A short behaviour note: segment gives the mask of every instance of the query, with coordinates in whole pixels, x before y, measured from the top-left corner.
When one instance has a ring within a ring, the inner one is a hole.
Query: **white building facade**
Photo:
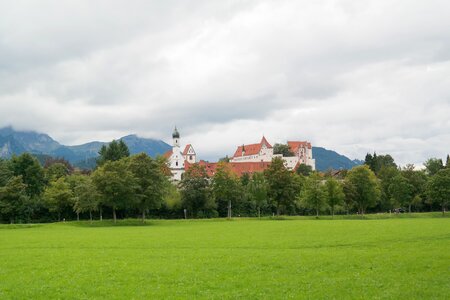
[[[261,142],[257,144],[252,144],[239,146],[230,161],[234,163],[245,162],[271,162],[274,157],[281,157],[285,162],[285,166],[289,169],[295,169],[300,164],[310,165],[314,171],[315,169],[315,160],[312,156],[312,147],[310,142],[302,141],[288,141],[289,150],[294,153],[294,156],[284,157],[280,154],[273,154],[273,148],[263,135]]]
[[[182,179],[182,175],[185,171],[185,167],[186,163],[192,164],[196,162],[196,154],[194,149],[191,144],[186,145],[183,152],[181,152],[180,141],[180,134],[175,126],[174,131],[172,135],[173,141],[173,145],[172,149],[163,155],[168,159],[169,167],[173,175],[172,178],[174,180],[179,181]]]

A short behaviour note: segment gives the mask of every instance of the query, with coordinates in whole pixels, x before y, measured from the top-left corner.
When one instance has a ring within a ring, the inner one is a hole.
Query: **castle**
[[[245,173],[263,172],[270,164],[274,157],[279,157],[284,160],[286,168],[293,170],[297,168],[299,164],[305,164],[311,166],[315,171],[315,159],[312,158],[312,147],[310,142],[304,141],[288,141],[289,150],[295,155],[291,156],[284,156],[281,154],[274,154],[274,149],[264,136],[259,143],[238,146],[234,154],[230,159],[229,163],[231,170],[239,176]],[[173,140],[173,148],[163,155],[168,159],[170,169],[173,175],[173,180],[178,181],[182,179],[182,174],[194,164],[197,163],[204,166],[209,176],[214,176],[217,162],[212,163],[201,160],[197,162],[196,152],[191,144],[186,145],[181,152],[180,139],[180,134],[175,126],[172,136]]]

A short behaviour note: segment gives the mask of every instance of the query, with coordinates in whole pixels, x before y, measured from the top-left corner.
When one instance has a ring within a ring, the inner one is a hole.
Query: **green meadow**
[[[149,221],[143,226],[138,220],[126,220],[114,225],[110,222],[74,222],[32,225],[0,225],[0,299],[122,299],[201,298],[218,299],[229,298],[274,299],[297,298],[322,299],[364,298],[371,299],[450,299],[450,218],[443,218],[437,213],[398,218],[374,215],[363,219],[331,219],[289,218],[282,220],[264,219],[167,220]]]

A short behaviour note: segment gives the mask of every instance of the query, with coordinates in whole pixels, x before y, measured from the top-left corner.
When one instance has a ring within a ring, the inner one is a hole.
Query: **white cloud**
[[[174,123],[178,125],[186,142],[192,142],[199,153],[210,159],[232,154],[236,145],[256,141],[264,134],[273,142],[283,142],[287,139],[305,139],[352,157],[363,158],[367,151],[391,153],[399,163],[420,163],[430,156],[444,157],[450,148],[450,92],[448,88],[450,81],[450,25],[448,1],[280,1],[197,1],[193,4],[175,0],[171,1],[96,1],[95,5],[90,1],[16,1],[0,5],[0,126],[9,125],[46,132],[62,142],[72,144],[93,140],[106,140],[130,133],[168,140]]]

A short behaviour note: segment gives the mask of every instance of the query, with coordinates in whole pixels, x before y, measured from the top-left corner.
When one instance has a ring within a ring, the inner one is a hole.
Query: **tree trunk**
[[[61,220],[61,215],[59,211],[58,213],[58,222],[62,221]]]
[[[258,218],[261,218],[261,215],[260,210],[261,210],[259,206],[258,209]]]
[[[142,222],[145,223],[146,216],[145,213],[145,209],[143,209],[142,212]]]
[[[409,213],[411,213],[411,204],[409,204]]]
[[[90,217],[90,223],[92,223],[92,211],[91,210],[89,211]]]
[[[113,209],[113,218],[115,224],[116,222],[116,211],[114,207]]]
[[[442,214],[444,217],[445,213],[445,207],[446,206],[442,205]]]
[[[102,209],[100,206],[99,213],[100,221],[102,221]]]
[[[77,212],[77,221],[81,220],[79,218],[79,212]]]
[[[228,219],[231,219],[231,214],[232,216],[231,209],[231,200],[229,200],[228,203]]]
[[[332,215],[333,220],[334,218],[334,206],[332,206],[331,209]]]
[[[320,218],[319,217],[319,209],[320,208],[316,207],[316,219]]]

